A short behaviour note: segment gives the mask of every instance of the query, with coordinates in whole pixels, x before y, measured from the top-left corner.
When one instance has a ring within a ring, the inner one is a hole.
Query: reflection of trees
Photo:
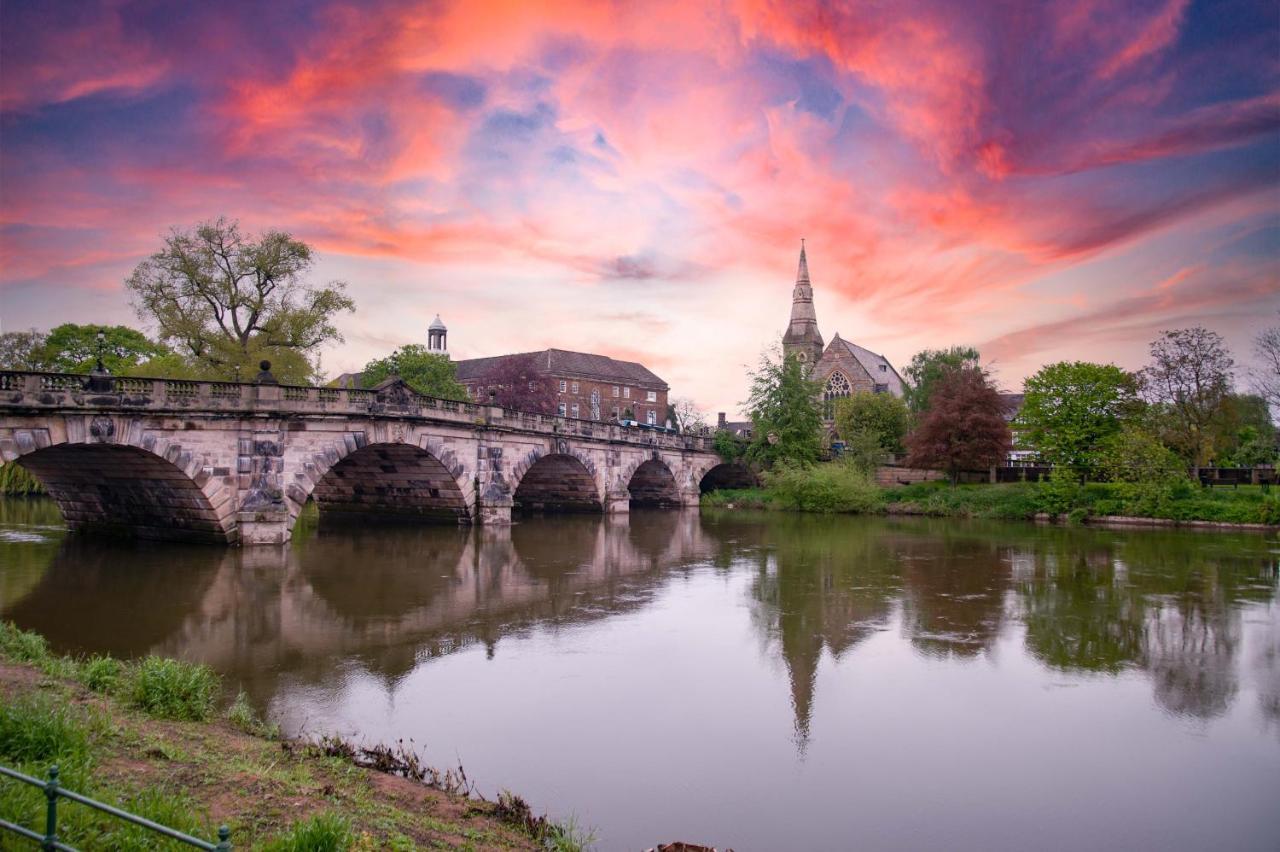
[[[1156,700],[1167,712],[1210,719],[1225,712],[1238,688],[1235,658],[1241,641],[1241,605],[1274,599],[1276,584],[1274,561],[1267,554],[1264,538],[1219,534],[1189,547],[1188,534],[1149,531],[1139,535],[1091,531],[1046,530],[1019,579],[1018,589],[1027,628],[1027,650],[1054,668],[1114,673],[1130,667],[1145,670],[1153,677]]]
[[[2,497],[0,501],[0,613],[6,612],[37,586],[66,534],[65,523],[57,506],[52,500],[44,497]]]

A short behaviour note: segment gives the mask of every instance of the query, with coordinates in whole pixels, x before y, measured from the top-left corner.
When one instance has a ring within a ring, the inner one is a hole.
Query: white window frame
[[[646,414],[646,421],[648,425],[657,425],[657,412],[653,409],[649,409]]]
[[[566,416],[567,410],[567,404],[562,402],[558,404],[557,410],[558,416]]]
[[[612,386],[612,397],[616,398],[620,397],[621,390],[620,386]]]
[[[627,386],[623,388],[623,396],[626,400],[631,398],[631,387]]]
[[[580,418],[580,407],[578,403],[573,403],[570,407],[570,416],[576,419]]]
[[[580,394],[580,382],[574,381],[571,385],[571,392],[574,394]]]
[[[560,393],[565,393],[567,390],[567,380],[559,380],[558,387]]]
[[[647,391],[646,401],[651,402],[657,402],[657,391]]]

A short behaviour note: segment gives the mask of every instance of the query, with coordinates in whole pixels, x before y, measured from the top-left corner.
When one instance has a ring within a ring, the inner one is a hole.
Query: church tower
[[[783,337],[783,346],[784,354],[792,354],[811,368],[820,358],[824,349],[824,341],[818,329],[813,300],[813,291],[810,281],[803,238],[794,292],[789,325]]]
[[[447,329],[445,325],[438,314],[428,328],[428,351],[432,354],[442,355],[447,358],[449,357],[447,346]]]

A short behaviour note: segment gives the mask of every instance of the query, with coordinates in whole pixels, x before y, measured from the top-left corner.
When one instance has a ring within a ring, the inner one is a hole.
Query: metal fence
[[[0,829],[15,833],[38,844],[40,849],[49,851],[77,852],[76,848],[59,841],[57,836],[58,818],[58,799],[64,799],[84,805],[182,843],[210,852],[229,852],[232,848],[229,829],[225,825],[218,828],[218,842],[206,841],[63,788],[58,781],[58,767],[54,766],[50,768],[47,780],[43,781],[0,765],[0,775],[42,789],[46,798],[46,811],[45,830],[43,834],[0,818]]]

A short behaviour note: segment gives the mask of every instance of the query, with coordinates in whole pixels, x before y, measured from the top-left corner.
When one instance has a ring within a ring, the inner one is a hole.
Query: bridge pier
[[[612,490],[607,493],[603,502],[603,510],[606,515],[616,515],[630,513],[631,494],[627,489],[621,490]]]
[[[274,545],[287,543],[291,538],[294,519],[287,509],[270,509],[258,511],[242,511],[237,514],[238,539],[241,546]]]

